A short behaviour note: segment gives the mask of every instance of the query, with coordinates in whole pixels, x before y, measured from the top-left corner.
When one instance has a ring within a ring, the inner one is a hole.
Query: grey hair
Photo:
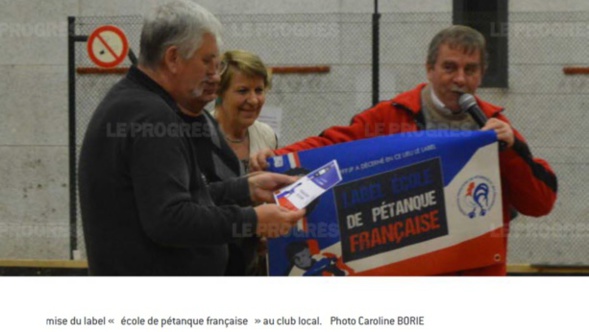
[[[164,57],[165,51],[172,46],[177,46],[179,50],[180,56],[186,59],[190,58],[201,45],[203,37],[206,33],[212,34],[216,39],[220,48],[221,40],[220,36],[221,30],[221,24],[215,16],[207,10],[195,3],[184,0],[167,3],[160,6],[150,15],[145,17],[141,33],[140,44],[139,64],[154,69],[160,64]]]
[[[458,25],[453,25],[438,32],[431,41],[429,47],[427,57],[427,62],[428,66],[434,66],[437,60],[439,49],[442,44],[446,44],[451,48],[458,48],[467,54],[473,54],[476,50],[480,51],[481,61],[481,65],[484,70],[487,68],[488,62],[488,57],[486,49],[486,42],[484,37],[481,33],[474,29],[466,26]]]

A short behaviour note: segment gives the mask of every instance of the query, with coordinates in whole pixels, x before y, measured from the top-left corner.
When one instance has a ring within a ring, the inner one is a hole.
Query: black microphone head
[[[475,105],[476,105],[476,100],[473,95],[467,93],[463,93],[459,98],[458,103],[462,110],[464,111]]]

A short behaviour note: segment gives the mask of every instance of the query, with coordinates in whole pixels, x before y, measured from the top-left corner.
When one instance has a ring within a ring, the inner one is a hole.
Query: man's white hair
[[[215,16],[207,10],[199,5],[193,2],[185,0],[177,0],[157,7],[152,13],[145,17],[141,34],[140,45],[139,63],[147,67],[154,69],[160,64],[163,59],[166,50],[171,46],[177,46],[182,57],[186,59],[190,58],[201,45],[203,37],[207,32],[215,37],[219,46],[221,45],[221,24]]]

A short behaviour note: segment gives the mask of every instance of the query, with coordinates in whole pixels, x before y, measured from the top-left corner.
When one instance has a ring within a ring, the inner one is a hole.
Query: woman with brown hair
[[[243,165],[246,173],[248,170],[249,156],[263,149],[277,149],[277,138],[275,133],[267,124],[257,121],[258,117],[265,102],[266,94],[271,85],[271,72],[257,55],[246,51],[238,50],[224,52],[221,60],[227,67],[222,75],[214,114],[227,141]]]

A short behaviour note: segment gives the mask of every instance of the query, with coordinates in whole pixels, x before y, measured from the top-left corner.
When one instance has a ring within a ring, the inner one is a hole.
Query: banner
[[[307,214],[288,235],[268,242],[269,275],[333,275],[337,276],[358,275],[433,275],[503,263],[506,257],[502,228],[501,186],[498,163],[498,147],[495,133],[486,131],[420,131],[356,141],[270,158],[270,171],[298,175],[303,175],[335,159],[341,171],[342,181],[317,199],[307,207]]]

